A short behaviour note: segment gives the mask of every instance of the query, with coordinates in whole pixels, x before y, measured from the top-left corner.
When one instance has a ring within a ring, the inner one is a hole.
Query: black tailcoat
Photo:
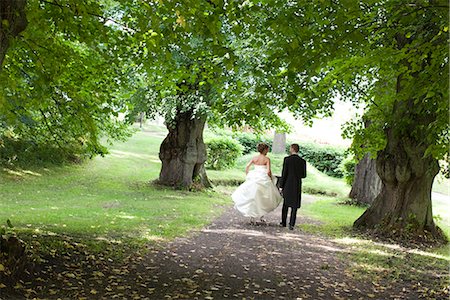
[[[280,186],[283,190],[284,204],[289,207],[298,208],[301,206],[301,198],[302,178],[306,178],[306,161],[302,158],[295,154],[289,156],[284,158],[283,166],[282,175],[280,179]]]

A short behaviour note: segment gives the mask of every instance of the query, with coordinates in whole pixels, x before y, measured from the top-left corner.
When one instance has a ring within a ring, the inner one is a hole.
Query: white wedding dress
[[[282,198],[275,184],[275,177],[270,178],[267,173],[267,166],[255,165],[253,170],[248,173],[246,177],[246,181],[238,187],[232,196],[235,206],[235,208],[245,216],[250,217],[259,218],[272,211],[278,207],[282,200]]]

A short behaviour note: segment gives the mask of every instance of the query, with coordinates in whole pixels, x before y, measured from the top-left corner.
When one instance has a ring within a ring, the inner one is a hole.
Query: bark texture
[[[191,113],[179,113],[173,126],[168,126],[169,133],[161,144],[159,156],[162,162],[162,166],[159,178],[159,183],[165,185],[177,187],[190,187],[194,184],[198,184],[202,187],[210,187],[211,185],[206,175],[204,164],[207,157],[206,147],[203,138],[203,132],[205,125],[206,117],[198,118],[193,118]]]
[[[350,193],[350,197],[356,201],[361,204],[371,204],[381,191],[382,187],[382,182],[376,171],[376,160],[370,158],[370,154],[368,153],[359,161],[355,168],[355,172],[354,179]]]
[[[27,21],[25,13],[26,0],[0,0],[0,68],[3,64],[3,61],[10,43],[10,41],[26,28],[27,24]]]
[[[437,239],[444,239],[440,230],[435,225],[432,214],[431,191],[433,181],[439,170],[438,161],[431,157],[424,157],[426,146],[407,137],[396,137],[390,130],[387,135],[388,141],[386,148],[378,154],[376,165],[377,171],[383,183],[381,191],[372,204],[354,224],[356,227],[374,229],[396,236],[403,234],[421,236],[430,233]]]

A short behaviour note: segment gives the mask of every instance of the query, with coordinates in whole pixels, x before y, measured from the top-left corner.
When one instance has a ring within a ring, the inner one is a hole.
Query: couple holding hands
[[[236,189],[232,196],[236,209],[245,216],[251,218],[252,224],[255,218],[260,218],[264,223],[263,216],[277,208],[283,199],[283,203],[281,221],[280,226],[287,227],[287,221],[288,209],[291,208],[291,212],[289,222],[289,229],[293,230],[296,220],[297,210],[301,205],[301,190],[302,178],[306,178],[306,161],[298,156],[299,148],[299,144],[292,144],[290,147],[290,156],[284,158],[282,173],[278,180],[272,175],[271,168],[271,162],[267,155],[269,148],[268,144],[261,143],[257,145],[257,149],[260,154],[252,158],[246,167],[246,181]],[[253,164],[254,166],[253,170],[249,170]]]

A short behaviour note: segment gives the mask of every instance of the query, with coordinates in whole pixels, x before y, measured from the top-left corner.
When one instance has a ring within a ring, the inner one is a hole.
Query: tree
[[[329,114],[332,110],[332,98],[338,96],[365,107],[365,118],[372,122],[366,129],[362,120],[349,124],[345,134],[354,138],[353,149],[358,155],[362,150],[377,154],[377,171],[383,183],[382,191],[373,204],[355,223],[356,227],[375,229],[385,233],[400,236],[399,232],[419,236],[429,233],[439,239],[443,238],[433,221],[431,206],[431,185],[438,170],[437,160],[447,152],[448,137],[448,80],[441,80],[448,77],[448,2],[434,0],[405,2],[400,0],[380,1],[310,1],[307,6],[301,6],[298,2],[272,1],[249,1],[235,13],[251,17],[241,17],[247,26],[254,28],[247,33],[260,39],[263,34],[270,45],[267,49],[268,63],[264,67],[268,79],[286,92],[286,105],[303,118],[309,119],[319,112]]]
[[[57,1],[30,0],[26,1],[1,1],[2,19],[0,35],[2,38],[1,51],[3,63],[0,78],[2,88],[0,92],[0,144],[10,144],[18,140],[31,150],[35,149],[37,145],[49,145],[66,153],[69,158],[106,153],[106,149],[100,142],[100,138],[105,135],[111,138],[118,138],[126,134],[126,125],[114,118],[124,106],[120,98],[120,94],[126,86],[127,69],[124,64],[129,56],[126,51],[129,37],[127,30],[114,21],[120,9],[119,3],[112,1]],[[25,20],[29,21],[25,30]],[[8,53],[4,53],[9,45]]]
[[[13,39],[21,32],[26,28],[27,22],[25,14],[25,10],[26,0],[5,0],[0,2],[0,71],[7,50],[10,45],[12,39]]]
[[[139,14],[158,17],[139,27],[139,23],[134,25],[146,51],[142,52],[142,64],[140,88],[132,98],[131,116],[135,115],[140,111],[146,111],[149,117],[159,114],[164,116],[169,133],[161,144],[160,155],[162,166],[158,183],[179,187],[190,187],[194,182],[203,186],[210,186],[205,171],[206,149],[203,139],[203,132],[206,121],[217,125],[240,126],[247,124],[259,129],[269,126],[285,126],[273,111],[278,106],[275,99],[267,99],[265,104],[261,104],[250,87],[251,83],[244,84],[242,80],[246,77],[244,60],[250,56],[245,52],[238,62],[236,53],[242,48],[232,49],[235,44],[233,33],[229,31],[228,20],[225,15],[225,3],[220,1],[212,1],[207,4],[187,1],[179,3],[162,3],[150,5],[130,11],[137,19],[143,18]]]
[[[363,158],[356,164],[354,178],[349,196],[356,201],[361,204],[372,204],[374,200],[379,194],[382,187],[382,183],[377,173],[376,168],[376,160],[370,157],[370,154],[365,154]]]

